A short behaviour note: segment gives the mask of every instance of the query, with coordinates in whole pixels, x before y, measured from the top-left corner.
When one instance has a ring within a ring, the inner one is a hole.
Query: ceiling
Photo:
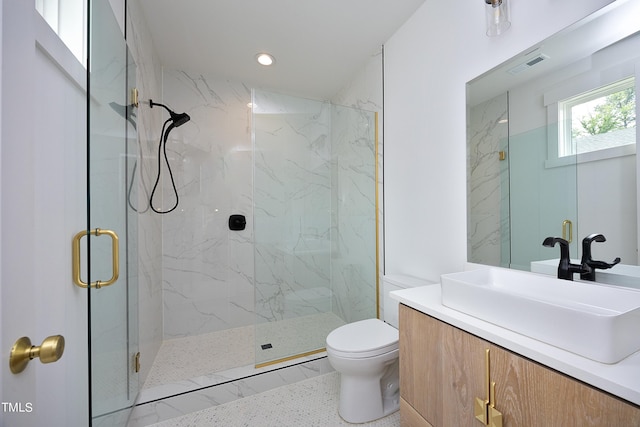
[[[555,71],[589,57],[596,52],[638,31],[639,27],[637,17],[633,14],[628,13],[625,8],[620,6],[618,1],[603,8],[510,59],[484,74],[469,82],[468,105],[474,106],[535,79],[541,78],[548,73]],[[530,67],[522,65],[543,54],[545,59]],[[520,70],[514,73],[516,69]]]
[[[266,89],[319,99],[330,99],[364,66],[367,61],[420,6],[425,0],[325,0],[321,1],[285,0],[139,0],[161,64],[166,67],[226,78]],[[254,60],[257,52],[268,52],[276,58],[276,63],[270,67],[261,66]]]

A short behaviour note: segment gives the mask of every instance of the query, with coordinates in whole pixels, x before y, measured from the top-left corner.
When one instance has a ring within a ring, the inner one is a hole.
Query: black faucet
[[[584,272],[581,272],[580,277],[582,280],[595,281],[596,275],[595,269],[610,269],[622,260],[618,257],[611,263],[607,263],[603,261],[596,261],[592,259],[591,250],[591,242],[605,242],[606,238],[601,234],[597,234],[592,234],[584,238],[582,242],[582,256],[581,263],[585,270]]]
[[[587,272],[585,268],[582,264],[572,264],[570,259],[569,248],[569,242],[564,239],[556,237],[547,237],[543,242],[543,246],[548,247],[554,247],[556,243],[560,244],[561,254],[557,272],[558,279],[573,280],[573,274],[578,273],[582,274]]]

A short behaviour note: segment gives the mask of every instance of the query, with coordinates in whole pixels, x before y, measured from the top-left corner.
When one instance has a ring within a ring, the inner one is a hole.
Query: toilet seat
[[[344,325],[332,331],[326,338],[327,351],[338,357],[357,359],[378,356],[398,349],[398,341],[399,337],[398,330],[382,321],[378,319],[368,319]]]

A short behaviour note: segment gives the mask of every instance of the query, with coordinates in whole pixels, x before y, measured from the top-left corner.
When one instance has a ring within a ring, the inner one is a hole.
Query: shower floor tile
[[[345,323],[332,312],[258,325],[258,329],[261,339],[256,342],[254,325],[191,337],[180,338],[164,341],[158,353],[139,396],[138,403],[143,403],[191,391],[268,371],[272,369],[297,363],[305,359],[295,359],[288,362],[256,369],[254,364],[286,357],[301,352],[314,351],[313,343],[323,342],[330,330]],[[305,358],[309,361],[325,355],[321,353]],[[272,347],[263,351],[261,345],[267,341]]]
[[[162,385],[173,383],[254,363],[254,326],[247,326],[206,334],[163,341],[144,385],[144,390]]]
[[[346,323],[333,313],[318,314],[281,320],[276,322],[265,323],[256,325],[256,352],[255,363],[259,364],[288,357],[297,354],[304,353],[325,347],[326,336],[334,329]],[[261,345],[269,344],[271,347],[262,349]]]

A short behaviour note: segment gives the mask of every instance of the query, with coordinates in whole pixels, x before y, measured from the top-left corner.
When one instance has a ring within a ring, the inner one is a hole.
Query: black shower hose
[[[166,148],[167,139],[170,132],[174,127],[173,122],[167,129],[167,125],[172,119],[170,118],[164,122],[158,147],[158,171],[155,183],[149,199],[150,206],[153,211],[159,214],[166,214],[172,212],[178,206],[179,200],[178,194],[171,168],[168,158]],[[163,211],[155,208],[153,204],[153,198],[161,176],[161,160],[162,154],[163,154],[171,180],[171,182],[175,196],[175,204],[170,209]]]

